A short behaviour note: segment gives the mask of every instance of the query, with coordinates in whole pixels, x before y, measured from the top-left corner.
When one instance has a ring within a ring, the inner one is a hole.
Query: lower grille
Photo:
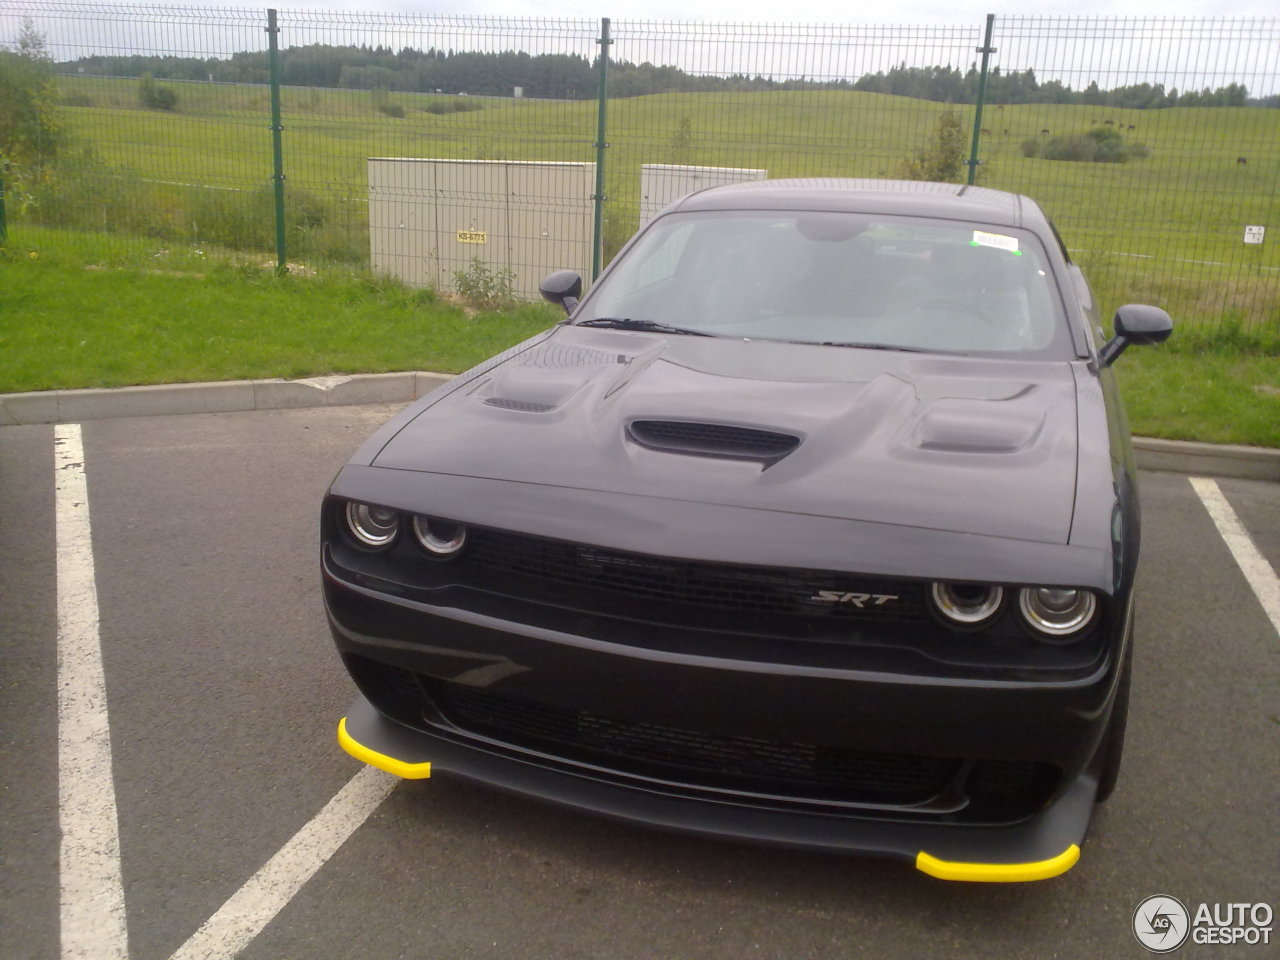
[[[461,728],[510,743],[587,762],[612,765],[643,774],[685,782],[693,780],[705,786],[816,799],[909,805],[925,803],[942,791],[960,770],[961,762],[949,759],[872,753],[810,743],[786,742],[743,736],[724,737],[657,724],[631,722],[548,706],[441,681],[427,681],[424,687],[445,717]]]
[[[1062,773],[1055,765],[1025,761],[971,760],[863,751],[820,744],[740,736],[722,736],[646,722],[629,722],[588,712],[565,709],[444,681],[349,653],[343,659],[362,692],[379,711],[407,726],[428,731],[440,724],[428,718],[441,716],[457,729],[515,747],[633,775],[648,776],[698,788],[765,794],[795,802],[820,801],[912,807],[922,805],[954,787],[969,801],[951,817],[965,823],[1004,823],[1018,821],[1044,808],[1059,785]]]

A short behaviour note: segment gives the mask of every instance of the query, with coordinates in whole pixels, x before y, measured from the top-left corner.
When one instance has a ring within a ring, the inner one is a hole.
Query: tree
[[[688,163],[692,147],[692,130],[690,117],[686,115],[681,118],[671,136],[669,143],[669,158],[672,163],[681,164]]]
[[[52,63],[45,51],[44,38],[37,33],[30,18],[24,18],[16,52],[0,50],[0,161],[17,169],[19,176],[25,171],[37,172],[53,161],[64,139],[57,112],[58,92]]]
[[[901,170],[903,179],[960,183],[965,179],[966,153],[966,139],[959,120],[954,112],[948,111],[939,116],[932,140],[920,148],[914,156],[903,161]]]

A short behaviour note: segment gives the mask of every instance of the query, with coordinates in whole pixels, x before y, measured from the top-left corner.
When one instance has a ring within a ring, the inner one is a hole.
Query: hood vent
[[[687,454],[762,461],[775,461],[793,452],[800,442],[800,438],[794,435],[721,424],[689,421],[647,420],[635,420],[629,424],[627,430],[631,439],[648,448]]]
[[[533,413],[543,413],[551,411],[555,408],[554,404],[499,397],[489,397],[484,400],[484,404],[504,409]]]

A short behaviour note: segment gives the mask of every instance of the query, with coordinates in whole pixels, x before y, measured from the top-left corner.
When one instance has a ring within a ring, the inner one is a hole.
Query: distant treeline
[[[527,98],[592,99],[597,93],[595,66],[585,57],[568,54],[493,53],[358,46],[317,44],[286,49],[281,56],[281,82],[286,85],[433,93],[508,96],[519,86]],[[625,97],[674,92],[724,92],[811,89],[848,89],[891,94],[948,103],[974,103],[980,74],[973,64],[964,72],[951,66],[913,67],[902,65],[853,80],[775,79],[766,76],[689,74],[678,67],[610,60],[610,96]],[[1078,104],[1146,109],[1179,106],[1280,106],[1280,94],[1252,100],[1243,84],[1185,92],[1144,83],[1101,90],[1095,80],[1079,92],[1057,80],[1038,82],[1033,69],[1003,73],[997,67],[988,76],[986,102],[1005,104],[1032,103]],[[240,52],[227,59],[141,56],[90,56],[56,64],[62,74],[133,77],[148,73],[156,79],[251,83],[268,83],[269,73],[266,52]]]

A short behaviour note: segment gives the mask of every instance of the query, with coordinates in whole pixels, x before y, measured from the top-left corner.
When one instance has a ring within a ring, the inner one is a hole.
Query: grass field
[[[62,78],[64,125],[101,159],[83,158],[37,211],[10,195],[11,242],[0,254],[0,391],[403,369],[460,370],[555,320],[540,305],[474,319],[446,300],[359,272],[368,255],[366,158],[375,156],[594,161],[596,103],[471,98],[467,112],[431,112],[441,97],[293,88],[283,91],[290,256],[305,261],[303,275],[275,279],[264,268],[272,262],[271,143],[265,87],[178,83],[178,109],[172,113],[141,109],[135,80]],[[1129,111],[1077,106],[1013,105],[986,109],[980,184],[1030,193],[1045,205],[1088,274],[1105,313],[1124,302],[1156,302],[1173,313],[1178,330],[1165,348],[1130,350],[1118,364],[1135,432],[1164,437],[1280,446],[1280,151],[1280,109],[1214,108]],[[605,247],[615,249],[636,226],[642,162],[765,168],[771,176],[896,176],[903,159],[929,140],[944,105],[878,94],[832,91],[658,95],[609,102]],[[1023,157],[1020,144],[1029,137],[1082,132],[1107,120],[1150,150],[1150,157],[1125,164],[1064,163]],[[1246,247],[1241,241],[1246,223],[1270,226],[1266,244]],[[378,112],[378,102],[404,107],[403,120]],[[36,228],[34,212],[44,222],[78,229],[67,231]],[[971,108],[958,107],[963,124],[971,124]]]
[[[1161,302],[1185,322],[1215,322],[1225,316],[1261,328],[1280,329],[1280,123],[1280,111],[1255,108],[1181,108],[1145,111],[1069,105],[987,106],[979,183],[1030,194],[1040,200],[1057,222],[1070,249],[1086,264],[1105,307],[1141,297]],[[901,97],[850,91],[786,91],[757,93],[667,94],[609,102],[606,233],[611,250],[636,227],[640,163],[652,162],[765,168],[771,176],[895,176],[904,157],[928,140],[944,105]],[[330,248],[353,258],[366,249],[366,157],[377,156],[593,161],[596,103],[475,98],[468,113],[428,113],[439,96],[289,88],[283,90],[285,167],[289,189],[342,201],[328,228],[355,236]],[[218,204],[203,198],[203,210],[229,208],[238,191],[254,191],[270,183],[271,147],[265,87],[178,83],[179,108],[171,113],[140,108],[135,80],[63,77],[64,113],[67,127],[115,167],[132,169],[142,179],[225,188]],[[1150,157],[1123,164],[1067,163],[1022,156],[1022,140],[1078,132],[1107,122],[1150,149]],[[1271,225],[1273,237],[1259,247],[1242,244],[1245,224]],[[162,204],[180,207],[179,187],[152,184]],[[406,118],[394,120],[375,109],[378,102],[400,105]],[[973,108],[956,106],[967,129]],[[676,130],[684,119],[690,136],[681,143]],[[107,196],[100,219],[110,222]]]
[[[272,270],[243,257],[138,239],[111,245],[111,256],[103,258],[101,237],[39,228],[19,230],[0,251],[0,392],[269,377],[297,378],[320,374],[420,370],[458,372],[555,322],[561,315],[548,304],[527,304],[499,313],[472,313],[433,294],[340,266],[304,275],[277,277]]]
[[[242,254],[134,238],[107,245],[98,235],[22,227],[0,251],[0,392],[263,377],[293,378],[326,374],[422,369],[456,373],[560,320],[561,312],[542,303],[474,315],[426,290],[411,290],[398,283],[339,266],[315,273],[277,277],[266,265]],[[1134,432],[1151,436],[1280,447],[1280,355],[1187,343],[1180,349],[1177,336],[1167,346],[1129,349],[1116,364]]]

